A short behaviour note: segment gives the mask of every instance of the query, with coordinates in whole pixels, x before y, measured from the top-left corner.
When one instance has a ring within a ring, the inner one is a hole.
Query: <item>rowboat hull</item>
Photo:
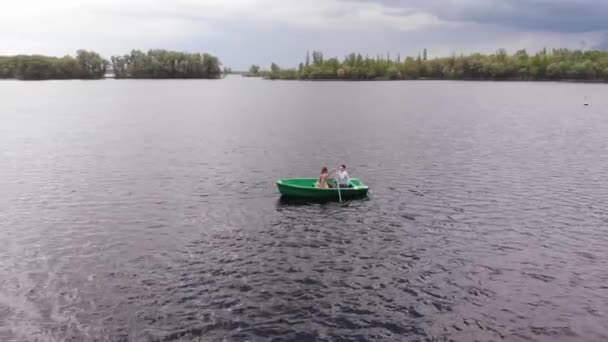
[[[359,179],[355,178],[351,178],[351,187],[347,188],[340,188],[340,195],[337,188],[319,188],[315,187],[316,179],[285,179],[277,181],[277,186],[279,191],[284,197],[317,200],[326,200],[330,201],[339,199],[341,194],[342,199],[349,199],[362,198],[367,196],[368,188],[365,184],[361,183]]]

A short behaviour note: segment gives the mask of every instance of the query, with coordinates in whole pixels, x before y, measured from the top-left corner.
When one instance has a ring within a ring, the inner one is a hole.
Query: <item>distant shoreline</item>
[[[343,82],[347,83],[352,82],[405,82],[428,81],[462,82],[515,82],[538,83],[549,83],[553,82],[564,83],[578,83],[601,84],[608,84],[608,80],[589,80],[567,79],[533,79],[529,80],[521,79],[450,79],[430,78],[408,79],[284,79],[265,77],[262,80],[273,81],[290,81],[313,82]]]
[[[109,61],[94,51],[78,50],[75,57],[67,55],[63,57],[36,55],[26,55],[0,56],[0,78],[6,79],[33,80],[104,79],[109,75],[113,75],[118,79],[212,79],[221,78],[223,74],[229,73],[230,68],[221,69],[221,61],[216,57],[206,53],[191,53],[157,49],[152,49],[145,52],[138,50],[132,50],[129,54],[112,56]]]
[[[524,50],[520,50],[513,54],[508,54],[506,50],[500,49],[493,54],[473,54],[429,59],[426,49],[416,57],[393,58],[389,55],[370,57],[352,53],[341,60],[335,57],[326,59],[321,51],[313,51],[312,55],[307,53],[305,60],[294,68],[283,68],[273,63],[270,70],[259,70],[257,65],[251,65],[250,71],[270,79],[293,80],[335,80],[346,81],[431,80],[510,81],[549,81],[595,83],[608,83],[608,51],[556,49],[549,51],[545,49],[535,54],[529,54]]]
[[[350,83],[383,82],[421,82],[425,81],[444,82],[486,82],[509,83],[521,82],[524,83],[565,83],[588,84],[608,84],[608,80],[588,80],[566,79],[543,79],[535,80],[513,79],[448,79],[430,78],[408,79],[317,79],[284,79],[256,76],[248,76],[240,75],[245,78],[258,78],[264,81],[306,82],[337,82]],[[215,80],[219,81],[226,77],[212,78],[125,78],[103,77],[105,78],[87,79],[53,79],[31,80],[25,80],[14,78],[0,78],[0,81],[38,82],[51,81],[85,81],[89,82],[111,80],[115,81],[130,80],[142,80],[163,81],[172,80],[176,81]]]

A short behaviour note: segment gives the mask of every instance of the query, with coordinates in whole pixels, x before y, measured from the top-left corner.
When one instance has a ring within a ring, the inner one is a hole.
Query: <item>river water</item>
[[[554,83],[428,82],[288,82],[230,77],[223,80],[0,82],[0,341],[264,341],[269,340],[322,341],[471,340],[608,341],[608,85]],[[334,167],[344,162],[352,174],[370,186],[370,198],[346,203],[305,203],[281,200],[273,181],[289,177],[316,177],[322,166]]]

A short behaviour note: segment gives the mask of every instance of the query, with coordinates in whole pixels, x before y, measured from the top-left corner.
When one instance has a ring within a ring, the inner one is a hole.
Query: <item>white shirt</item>
[[[343,171],[337,170],[337,179],[339,184],[347,186],[350,185],[350,178],[346,170]]]

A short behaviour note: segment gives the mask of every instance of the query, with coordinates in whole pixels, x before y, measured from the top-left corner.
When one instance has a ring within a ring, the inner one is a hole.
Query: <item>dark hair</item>
[[[323,167],[321,171],[321,173],[327,173],[328,171],[327,167]]]
[[[343,163],[341,166],[342,168],[346,169],[346,167]]]

